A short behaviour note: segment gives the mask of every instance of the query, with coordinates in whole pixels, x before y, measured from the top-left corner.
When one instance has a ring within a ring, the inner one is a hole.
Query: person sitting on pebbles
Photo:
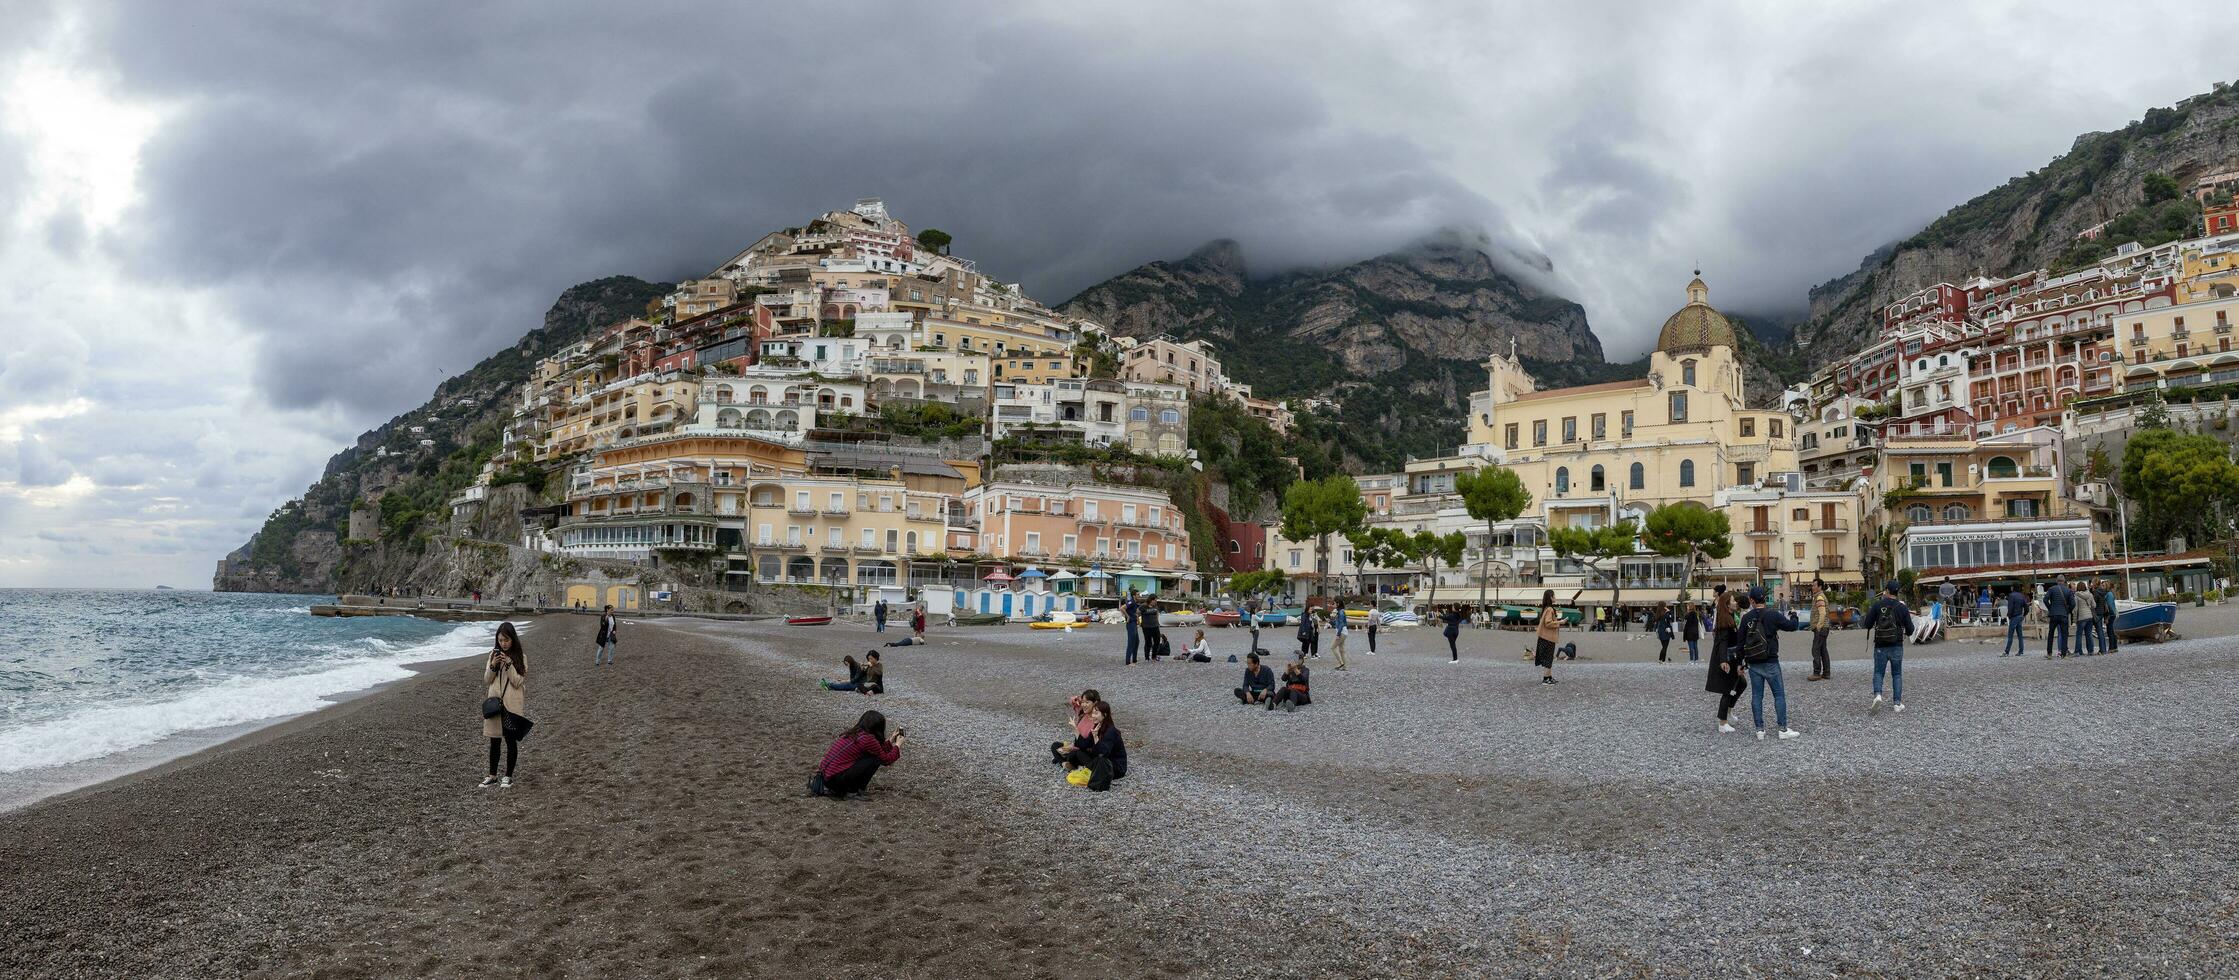
[[[1211,659],[1208,640],[1203,629],[1198,629],[1186,650],[1184,660],[1199,663],[1210,663]]]
[[[866,652],[866,659],[860,663],[851,656],[844,657],[843,661],[848,670],[849,679],[845,682],[819,681],[823,688],[829,691],[855,691],[867,694],[884,694],[883,667],[879,653],[875,650]]]
[[[1107,787],[1110,781],[1122,778],[1127,774],[1127,758],[1124,742],[1109,704],[1100,700],[1089,706],[1085,719],[1089,731],[1076,737],[1071,745],[1053,741],[1051,747],[1053,763],[1063,766],[1069,772],[1076,767],[1087,767],[1093,770],[1089,786],[1092,790]]]
[[[1274,677],[1272,669],[1262,664],[1259,654],[1247,654],[1243,685],[1233,690],[1240,703],[1247,705],[1265,703],[1271,697],[1274,686]]]
[[[1297,707],[1312,703],[1309,690],[1310,682],[1310,669],[1300,660],[1295,660],[1285,668],[1281,685],[1265,703],[1265,710],[1272,710],[1279,705],[1294,713]]]
[[[854,727],[841,734],[828,749],[811,779],[808,788],[811,795],[840,799],[852,794],[861,795],[879,767],[897,762],[905,739],[905,732],[898,727],[891,738],[886,737],[886,720],[880,712],[872,710],[863,713]]]

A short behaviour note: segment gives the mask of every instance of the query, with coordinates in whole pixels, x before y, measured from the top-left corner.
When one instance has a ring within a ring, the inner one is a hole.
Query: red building
[[[2212,236],[2235,233],[2239,233],[2239,200],[2219,206],[2208,206],[2204,208],[2204,223],[2207,235]]]

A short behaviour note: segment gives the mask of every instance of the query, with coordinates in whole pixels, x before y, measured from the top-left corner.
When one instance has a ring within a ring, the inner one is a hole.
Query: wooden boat
[[[827,625],[832,622],[832,616],[799,616],[786,618],[785,623],[791,626],[806,626]]]
[[[2115,633],[2121,640],[2161,642],[2179,638],[2173,628],[2177,606],[2172,602],[2134,602],[2125,600],[2118,602],[2115,623]]]
[[[1006,617],[999,613],[961,613],[954,616],[954,624],[961,626],[976,626],[997,625],[1008,621]]]
[[[1204,623],[1207,627],[1220,628],[1234,627],[1240,625],[1242,618],[1242,614],[1234,610],[1217,610],[1204,613]]]

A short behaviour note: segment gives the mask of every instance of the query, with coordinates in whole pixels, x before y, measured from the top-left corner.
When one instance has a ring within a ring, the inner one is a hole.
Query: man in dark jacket
[[[887,625],[888,619],[888,603],[883,599],[879,599],[874,603],[873,614],[877,632],[883,633]]]
[[[1778,658],[1779,646],[1778,632],[1795,632],[1802,626],[1793,614],[1776,611],[1765,603],[1765,589],[1756,585],[1736,602],[1742,611],[1737,615],[1738,655],[1747,664],[1752,700],[1752,711],[1758,740],[1766,737],[1763,709],[1764,698],[1769,687],[1774,699],[1780,740],[1800,737],[1788,724],[1782,668]]]
[[[2032,603],[2027,585],[2017,584],[2006,594],[2005,611],[2007,621],[2006,644],[2001,656],[2026,655],[2026,642],[2023,629]]]
[[[1234,691],[1240,702],[1247,705],[1265,702],[1274,686],[1274,677],[1271,668],[1263,665],[1257,652],[1247,655],[1243,685]]]
[[[2044,600],[2048,623],[2046,659],[2053,659],[2056,646],[2059,657],[2065,658],[2068,654],[2069,622],[2074,609],[2075,593],[2063,582],[2056,580],[2045,591]]]
[[[2095,591],[2094,600],[2097,604],[2098,616],[2096,622],[2098,627],[2103,630],[2103,641],[2102,649],[2107,653],[2116,652],[2117,644],[2115,629],[2115,620],[2118,612],[2115,594],[2111,583],[2103,581],[2098,583]]]
[[[1877,712],[1883,700],[1883,676],[1886,669],[1890,683],[1895,712],[1903,712],[1901,672],[1905,638],[1911,635],[1914,628],[1908,609],[1899,596],[1901,586],[1897,580],[1886,581],[1884,592],[1871,606],[1863,624],[1872,638],[1874,662],[1873,699],[1869,707],[1870,712]]]

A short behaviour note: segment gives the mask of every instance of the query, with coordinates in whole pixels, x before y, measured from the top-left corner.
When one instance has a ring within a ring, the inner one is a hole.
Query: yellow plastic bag
[[[1086,786],[1091,780],[1091,771],[1087,766],[1071,768],[1066,775],[1066,781],[1072,786]]]

